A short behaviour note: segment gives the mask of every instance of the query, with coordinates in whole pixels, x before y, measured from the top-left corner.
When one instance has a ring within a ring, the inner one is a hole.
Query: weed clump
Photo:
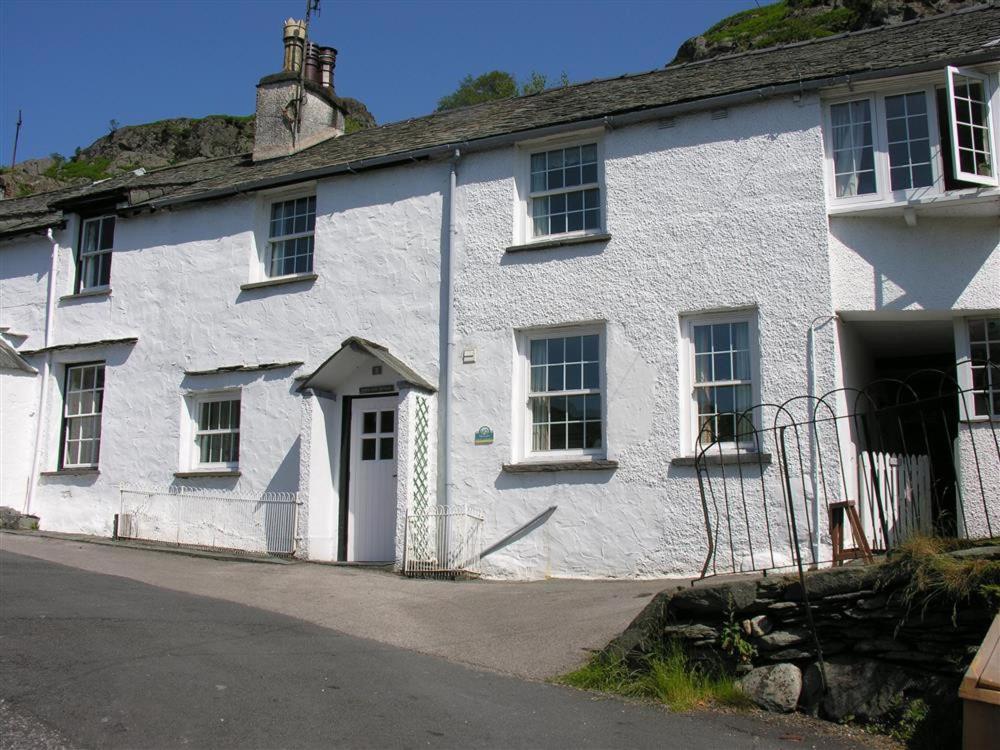
[[[741,690],[735,678],[724,671],[721,666],[710,666],[693,662],[679,642],[672,640],[655,652],[643,656],[636,666],[630,666],[626,660],[604,653],[596,655],[586,665],[556,680],[560,683],[582,689],[613,693],[627,697],[656,700],[676,711],[686,711],[707,705],[747,708],[753,704]]]

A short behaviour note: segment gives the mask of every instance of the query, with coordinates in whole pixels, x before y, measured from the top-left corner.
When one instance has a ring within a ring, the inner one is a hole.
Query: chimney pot
[[[318,47],[318,58],[320,70],[321,84],[332,91],[334,90],[334,72],[337,54],[337,49],[330,47]]]
[[[289,18],[285,21],[283,38],[284,44],[284,57],[283,70],[296,73],[300,72],[303,61],[306,36],[306,25],[304,21]]]
[[[305,69],[305,79],[317,84],[321,84],[321,76],[318,47],[315,43],[308,42],[306,46]]]

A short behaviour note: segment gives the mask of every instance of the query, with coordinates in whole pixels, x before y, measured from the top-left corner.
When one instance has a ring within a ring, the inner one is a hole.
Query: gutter
[[[42,438],[47,411],[48,382],[52,359],[51,343],[53,334],[56,296],[56,275],[58,263],[59,245],[54,239],[53,230],[48,228],[46,235],[52,246],[47,294],[46,319],[43,342],[45,353],[40,376],[40,393],[34,440],[32,464],[24,507],[24,514],[29,516],[36,492],[41,462]]]
[[[294,173],[266,178],[173,198],[168,197],[135,206],[135,210],[158,209],[233,196],[238,194],[320,178],[352,173],[421,160],[448,157],[459,149],[467,153],[510,145],[526,140],[571,132],[592,127],[615,128],[653,119],[658,119],[696,111],[715,109],[755,102],[787,94],[793,95],[866,81],[940,70],[946,64],[942,59],[911,66],[874,70],[782,84],[607,115],[600,115],[553,125],[470,140],[457,141],[344,163],[333,164]],[[997,52],[992,51],[950,60],[954,65],[971,65],[998,60]]]

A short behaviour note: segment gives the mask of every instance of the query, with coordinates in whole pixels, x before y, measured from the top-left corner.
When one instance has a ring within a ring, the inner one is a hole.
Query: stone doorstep
[[[0,534],[8,534],[46,538],[129,549],[166,553],[229,562],[240,562],[287,565],[306,562],[295,558],[265,557],[248,554],[244,555],[234,553],[218,552],[198,548],[166,544],[148,543],[129,540],[116,540],[109,538],[90,535],[64,533],[47,531],[1,529]]]

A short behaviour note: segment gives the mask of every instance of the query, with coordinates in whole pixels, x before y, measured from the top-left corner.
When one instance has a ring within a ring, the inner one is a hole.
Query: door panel
[[[357,562],[390,561],[395,560],[396,506],[396,397],[372,399],[356,399],[352,404],[351,427],[351,450],[348,511],[348,560]]]

